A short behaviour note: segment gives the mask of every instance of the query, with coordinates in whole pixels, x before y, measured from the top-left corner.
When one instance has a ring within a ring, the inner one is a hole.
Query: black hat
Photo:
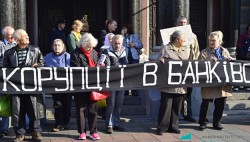
[[[58,24],[62,23],[66,23],[65,19],[59,19],[55,22]]]

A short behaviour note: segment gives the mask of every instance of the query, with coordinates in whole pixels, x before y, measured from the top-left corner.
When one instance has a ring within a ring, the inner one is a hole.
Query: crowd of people
[[[84,24],[79,20],[75,20],[72,25],[72,32],[66,37],[64,30],[66,21],[62,19],[57,21],[57,27],[53,29],[50,36],[48,49],[49,53],[43,57],[39,48],[30,45],[29,37],[26,31],[22,29],[13,30],[15,29],[7,25],[2,31],[3,39],[0,43],[0,63],[1,67],[40,67],[44,66],[51,67],[82,67],[113,66],[139,63],[140,55],[140,51],[143,47],[142,43],[138,34],[134,33],[132,26],[128,24],[123,25],[120,32],[117,31],[117,21],[110,19],[105,22],[105,29],[101,31],[98,40],[90,33],[80,33]],[[55,125],[52,131],[57,132],[65,129],[69,129],[69,125],[71,114],[71,103],[73,95],[76,105],[76,112],[77,128],[79,135],[79,139],[84,140],[86,139],[87,128],[89,128],[89,137],[93,140],[100,140],[97,128],[98,102],[90,99],[92,92],[80,92],[69,94],[52,94],[54,103],[55,115]],[[182,31],[176,30],[170,37],[170,41],[167,45],[162,45],[159,55],[158,60],[164,63],[166,60],[193,60],[195,59],[216,61],[226,59],[231,59],[229,53],[226,48],[222,47],[223,35],[221,31],[215,31],[210,34],[208,38],[208,46],[200,52],[198,41],[196,35],[192,33],[193,40],[190,45],[185,45],[186,36]],[[192,116],[191,99],[192,88],[179,87],[173,88],[161,88],[161,97],[159,111],[158,115],[157,134],[161,135],[165,132],[176,133],[180,133],[178,126],[179,115],[182,113],[185,120],[192,122],[197,122]],[[43,96],[38,94],[26,95],[20,94],[18,95],[12,95],[12,106],[14,111],[12,113],[12,124],[16,135],[14,142],[24,141],[26,132],[27,118],[28,118],[28,126],[32,136],[32,140],[39,141],[44,140],[41,134],[42,130],[40,120],[45,114]],[[213,125],[214,129],[219,130],[223,129],[221,123],[224,106],[227,96],[231,96],[232,86],[212,87],[201,87],[202,103],[200,107],[199,126],[201,130],[205,129],[208,122],[206,118],[209,102],[214,102]],[[120,125],[120,113],[123,102],[124,96],[128,94],[128,90],[119,91],[113,90],[110,95],[106,100],[107,105],[102,111],[102,117],[106,120],[105,125],[107,134],[111,134],[115,131],[125,131],[125,128]],[[243,57],[248,60],[248,53],[245,48],[250,48],[248,41],[250,38],[249,25],[247,28],[247,33],[241,36],[238,45],[242,45],[237,50],[237,54],[243,54],[238,57]],[[2,115],[2,122],[0,126],[0,136],[2,137],[9,134],[9,117]],[[182,16],[177,18],[175,26],[185,26],[188,22],[186,18]],[[98,62],[103,54],[106,57],[104,62]],[[131,90],[133,97],[138,95],[137,90]]]

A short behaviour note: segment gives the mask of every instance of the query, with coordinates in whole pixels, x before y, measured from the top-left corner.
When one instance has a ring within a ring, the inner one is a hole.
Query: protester
[[[221,86],[219,87],[202,87],[201,89],[202,103],[200,108],[199,123],[200,124],[199,128],[202,130],[206,129],[207,122],[206,121],[206,117],[209,104],[209,102],[214,102],[213,122],[213,128],[217,130],[222,130],[223,128],[221,124],[223,111],[224,109],[226,98],[228,96],[232,96],[231,92],[233,87],[229,86]],[[224,48],[220,45],[222,45],[222,41],[223,35],[221,31],[215,31],[210,34],[208,39],[209,41],[209,47],[206,47],[208,48],[202,50],[199,59],[206,60],[210,60],[214,61],[227,59],[231,59],[230,55],[227,49]]]
[[[25,116],[27,112],[29,119],[29,129],[31,130],[32,140],[35,141],[42,141],[43,139],[40,132],[42,131],[40,124],[40,119],[44,117],[45,111],[44,113],[43,99],[41,94],[19,94],[17,95],[12,95],[12,125],[14,126],[14,130],[16,135],[14,142],[17,142],[24,141],[26,132],[24,128],[25,126]],[[3,67],[34,67],[32,68],[43,66],[44,62],[43,57],[39,48],[31,46],[29,43],[29,37],[27,33],[23,29],[19,29],[14,32],[13,36],[17,43],[17,46],[14,47],[6,51],[5,50],[4,58]]]
[[[236,56],[237,60],[245,60],[249,61],[250,59],[250,25],[249,23],[246,27],[245,32],[240,35],[237,42],[236,52]],[[238,91],[240,87],[236,86],[234,87],[234,91]],[[246,87],[246,90],[249,91],[250,91],[250,87]]]
[[[100,49],[100,53],[103,53],[107,51],[107,50],[111,45],[112,37],[115,35],[112,33],[108,33],[107,35],[106,33],[104,44]],[[101,115],[103,120],[107,119],[106,118],[106,106],[102,107],[101,107],[100,111],[101,109]],[[108,64],[110,64],[109,62]],[[107,66],[107,63],[106,64]]]
[[[90,100],[90,96],[91,92],[80,92],[74,94],[76,103],[76,109],[77,125],[78,131],[80,134],[79,139],[84,140],[86,139],[86,126],[85,113],[85,109],[87,110],[88,124],[90,132],[90,138],[94,140],[99,140],[100,138],[99,134],[97,132],[97,101]],[[96,47],[98,41],[89,33],[85,33],[81,38],[79,44],[79,48],[77,48],[72,52],[71,57],[71,64],[70,62],[71,67],[87,67],[91,68],[92,67],[96,67],[98,63],[98,55],[96,51],[92,48]]]
[[[125,131],[125,127],[124,129],[120,124],[120,113],[123,102],[124,95],[124,91],[111,91],[111,95],[110,97],[106,99],[107,103],[106,112],[106,133],[111,134],[113,133],[113,130],[124,131]],[[111,47],[107,49],[107,56],[109,57],[110,61],[110,65],[113,66],[124,65],[128,64],[125,47],[122,46],[123,40],[123,36],[121,35],[114,35],[112,39],[112,46],[109,46]]]
[[[72,31],[71,32],[68,36],[67,40],[67,44],[68,52],[71,53],[78,47],[78,44],[81,38],[81,33],[80,33],[82,29],[83,25],[83,23],[79,20],[75,20],[73,23],[72,27]]]
[[[66,21],[63,19],[58,19],[56,22],[57,26],[54,28],[52,30],[50,34],[49,45],[49,47],[52,47],[52,45],[55,39],[61,39],[65,45],[66,43],[66,35],[64,30],[66,25]],[[51,48],[46,49],[49,51],[47,53],[53,52],[53,49]]]
[[[185,120],[192,122],[196,122],[196,121],[192,116],[192,106],[191,108],[192,100],[192,96],[191,96],[193,88],[192,87],[188,87],[187,89],[187,93],[184,96],[182,103],[182,114]],[[199,53],[200,53],[198,41],[197,37],[193,32],[192,34],[193,40],[191,45],[186,45],[186,47],[191,49],[190,55],[189,59],[191,60],[198,59]],[[186,17],[182,16],[181,16],[177,18],[175,25],[178,26],[184,26],[188,24]]]
[[[71,103],[72,97],[70,93],[60,94],[60,93],[52,94],[52,95],[54,103],[54,107],[55,113],[54,112],[55,122],[55,126],[52,131],[55,132],[57,132],[64,129],[68,129],[71,115]],[[66,52],[66,48],[62,40],[60,39],[55,39],[53,43],[53,47],[52,47],[54,51],[52,52],[47,54],[44,58],[46,66],[51,67],[70,67],[70,54]]]
[[[107,19],[105,22],[105,29],[101,30],[100,33],[98,40],[99,42],[96,50],[99,52],[100,50],[99,48],[104,45],[104,42],[106,34],[111,33],[116,34],[117,24],[117,22],[115,20],[111,19]]]
[[[113,33],[109,33],[107,34],[106,34],[104,42],[104,44],[102,47],[101,45],[100,52],[102,52],[106,49],[107,49],[111,46],[112,38],[114,35]]]
[[[13,37],[14,30],[15,29],[10,26],[7,26],[2,29],[2,34],[4,39],[1,41],[0,42],[0,67],[3,67],[4,52],[9,49],[17,45],[16,44],[16,43]],[[0,137],[4,137],[4,136],[8,135],[9,131],[9,116],[2,116],[2,121],[0,125]],[[2,96],[5,94],[0,94]]]
[[[124,36],[123,45],[126,49],[126,52],[129,65],[130,64],[134,64],[139,63],[140,55],[139,50],[141,50],[143,46],[141,42],[138,34],[135,34],[133,30],[131,25],[126,24],[122,26],[121,34]],[[136,90],[131,90],[132,96],[138,96],[138,91]],[[125,95],[128,95],[129,93],[129,91],[127,89],[125,92]]]
[[[162,135],[165,131],[179,134],[180,132],[179,128],[178,127],[178,120],[181,109],[182,102],[183,98],[183,96],[186,92],[186,88],[182,87],[178,87],[174,88],[161,88],[161,97],[158,118],[157,135]],[[190,48],[186,48],[184,45],[186,39],[183,32],[176,30],[170,37],[170,43],[167,44],[162,46],[158,59],[163,62],[165,62],[165,60],[189,60]]]

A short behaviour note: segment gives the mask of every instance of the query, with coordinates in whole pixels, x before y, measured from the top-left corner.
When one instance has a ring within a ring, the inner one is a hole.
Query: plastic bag
[[[98,103],[98,108],[106,107],[107,106],[106,101],[106,99],[102,99],[104,100],[99,100]]]
[[[109,97],[110,96],[110,92],[108,91],[92,91],[90,96],[90,100],[97,101],[105,99]]]
[[[0,96],[0,116],[11,116],[12,112],[12,108],[11,97],[10,95],[4,95]]]

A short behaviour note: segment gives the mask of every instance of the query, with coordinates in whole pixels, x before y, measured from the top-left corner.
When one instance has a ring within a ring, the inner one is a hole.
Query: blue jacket
[[[126,52],[128,56],[128,54],[129,48],[131,49],[132,57],[134,60],[139,60],[139,58],[138,51],[135,49],[139,49],[139,50],[143,48],[143,44],[141,42],[139,38],[139,35],[137,34],[132,34],[130,35],[126,35],[124,38],[123,42],[123,46],[126,47]],[[134,42],[132,43],[135,43],[135,47],[133,48],[132,48],[128,47],[128,42],[130,43]]]
[[[44,58],[46,67],[47,66],[48,67],[70,67],[70,54],[66,52],[63,53],[59,55],[57,55],[53,52],[50,52],[52,53],[48,53]]]

